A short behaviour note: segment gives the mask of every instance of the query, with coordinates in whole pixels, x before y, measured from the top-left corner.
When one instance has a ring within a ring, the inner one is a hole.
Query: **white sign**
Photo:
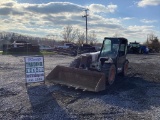
[[[39,82],[44,81],[45,77],[44,72],[44,58],[41,56],[38,56],[34,57],[25,57],[25,69],[26,81],[27,83],[34,82]]]

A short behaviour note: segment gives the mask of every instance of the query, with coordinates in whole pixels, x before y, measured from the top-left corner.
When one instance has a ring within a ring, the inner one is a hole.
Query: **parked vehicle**
[[[78,50],[78,54],[87,53],[92,52],[96,52],[97,51],[95,47],[91,45],[87,44],[81,44],[83,45],[79,46]]]
[[[14,43],[8,44],[3,44],[3,52],[9,52],[13,53],[22,52],[39,52],[40,50],[39,51],[39,46],[38,45],[34,45],[28,42],[21,40],[17,41],[12,42]]]
[[[70,43],[64,43],[64,45],[62,46],[56,46],[56,48],[65,49],[67,49],[74,46],[74,44]]]
[[[44,45],[39,45],[40,51],[42,51],[53,52],[54,48],[50,46]]]
[[[105,37],[103,43],[101,51],[90,53],[83,54],[81,55],[70,64],[70,67],[61,66],[59,65],[54,68],[47,76],[46,78],[50,83],[57,84],[65,85],[70,87],[74,87],[76,89],[83,89],[83,91],[89,91],[98,92],[106,89],[107,85],[111,85],[114,83],[117,74],[120,74],[126,77],[129,63],[127,59],[126,60],[127,50],[127,43],[128,43],[127,39],[123,38],[115,38]]]
[[[62,46],[55,46],[54,51],[60,54],[63,54],[75,56],[77,55],[78,46],[76,44],[70,43],[64,43],[64,45]]]
[[[130,42],[130,44],[128,46],[128,53],[135,54],[145,54],[143,53],[147,54],[149,51],[148,47],[144,45],[142,45],[139,43],[135,41],[136,42]]]

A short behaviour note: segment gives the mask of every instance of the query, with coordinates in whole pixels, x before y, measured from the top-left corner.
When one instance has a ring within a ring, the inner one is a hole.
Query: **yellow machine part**
[[[51,83],[56,84],[67,85],[65,86],[74,87],[76,89],[82,89],[84,91],[89,91],[98,92],[104,90],[105,90],[106,86],[105,74],[100,72],[93,71],[81,69],[73,68],[62,66],[57,66],[47,75],[46,80]]]

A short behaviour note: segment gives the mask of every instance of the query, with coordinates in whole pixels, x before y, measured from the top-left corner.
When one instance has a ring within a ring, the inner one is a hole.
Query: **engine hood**
[[[92,62],[93,62],[97,61],[98,57],[98,56],[100,53],[100,51],[96,52],[93,52],[89,53],[81,54],[81,56],[91,56],[92,58]]]

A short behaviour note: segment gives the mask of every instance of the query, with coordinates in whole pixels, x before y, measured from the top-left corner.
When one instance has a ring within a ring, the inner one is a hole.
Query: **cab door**
[[[119,46],[119,49],[117,59],[117,73],[120,73],[123,69],[123,65],[126,59],[127,49],[127,43],[123,41],[122,40]]]

